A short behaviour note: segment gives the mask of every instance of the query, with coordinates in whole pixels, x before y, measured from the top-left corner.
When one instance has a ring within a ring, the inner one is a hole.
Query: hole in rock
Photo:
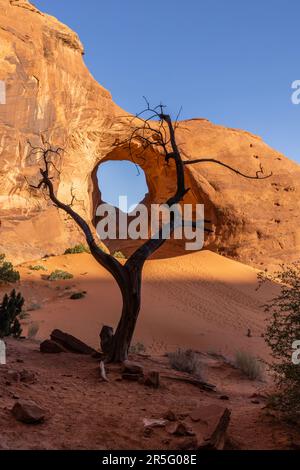
[[[98,185],[102,201],[111,205],[119,209],[124,212],[130,213],[145,197],[148,192],[148,188],[144,171],[137,165],[129,161],[106,161],[98,166],[97,175]]]

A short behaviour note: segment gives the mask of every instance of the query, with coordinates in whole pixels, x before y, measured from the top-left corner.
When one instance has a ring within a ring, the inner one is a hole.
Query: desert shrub
[[[24,304],[24,299],[20,293],[16,293],[15,289],[9,294],[11,295],[5,294],[2,301],[0,308],[0,337],[2,338],[8,336],[20,337],[22,331],[19,319],[22,312],[22,308]]]
[[[278,386],[277,401],[280,407],[285,411],[293,410],[293,412],[300,412],[300,364],[296,364],[292,359],[294,351],[297,355],[298,352],[293,349],[293,343],[300,340],[300,262],[296,262],[288,266],[282,265],[280,270],[271,275],[266,273],[260,273],[259,278],[261,283],[268,280],[276,283],[280,285],[280,290],[277,296],[264,305],[264,309],[266,313],[272,313],[264,335],[264,339],[271,349],[273,361],[269,366],[275,377],[276,382]]]
[[[32,322],[28,327],[27,338],[29,339],[33,339],[37,335],[39,328],[39,323],[37,322]]]
[[[47,271],[47,268],[43,267],[45,266],[39,265],[30,265],[29,268],[30,270],[37,271]]]
[[[14,270],[13,266],[11,262],[5,260],[5,254],[0,254],[0,282],[8,282],[12,283],[16,282],[20,279],[20,275],[18,271]]]
[[[130,346],[129,352],[132,354],[145,354],[146,352],[146,348],[144,344],[140,342],[138,342]]]
[[[179,348],[174,352],[168,353],[169,362],[172,368],[179,371],[186,372],[190,374],[195,375],[201,377],[201,362],[198,354],[190,349],[185,350]]]
[[[247,352],[243,351],[237,351],[235,355],[235,359],[234,364],[237,369],[238,369],[246,376],[251,380],[261,380],[263,376],[263,367],[261,362],[255,357]]]
[[[123,251],[115,251],[113,255],[115,258],[124,259],[126,259],[126,256],[121,252]]]
[[[74,276],[70,273],[62,270],[55,270],[49,275],[48,280],[52,281],[59,280],[66,280],[74,278],[72,277]]]
[[[73,254],[86,253],[90,253],[90,251],[88,247],[87,247],[83,244],[79,244],[65,250],[64,254]]]

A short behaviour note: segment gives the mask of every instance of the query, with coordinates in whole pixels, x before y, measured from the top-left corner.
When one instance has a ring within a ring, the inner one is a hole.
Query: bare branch
[[[198,158],[200,159],[188,160],[184,161],[183,164],[186,165],[191,165],[201,163],[212,163],[220,165],[224,167],[245,178],[252,179],[265,179],[269,178],[273,175],[272,171],[269,175],[264,175],[264,171],[262,166],[260,163],[260,168],[261,169],[256,172],[256,176],[250,175],[245,174],[238,170],[218,160],[210,158]]]
[[[88,245],[94,258],[111,273],[118,283],[121,289],[124,289],[124,279],[126,275],[124,268],[118,260],[109,254],[105,252],[99,247],[94,239],[91,229],[85,220],[76,212],[71,207],[75,197],[72,196],[71,205],[65,204],[57,198],[52,181],[53,177],[50,176],[50,168],[55,166],[51,160],[51,154],[58,154],[61,149],[53,149],[53,148],[41,150],[42,154],[42,159],[44,163],[44,168],[40,168],[41,179],[37,185],[30,185],[31,188],[36,189],[45,188],[51,201],[57,208],[61,209],[69,215],[73,219],[83,232],[85,236]]]

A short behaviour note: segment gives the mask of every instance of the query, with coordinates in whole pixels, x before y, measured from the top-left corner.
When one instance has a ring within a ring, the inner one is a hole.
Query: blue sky
[[[253,0],[248,2],[239,0],[150,0],[57,0],[34,0],[35,6],[55,16],[75,30],[79,35],[85,47],[85,61],[95,78],[112,93],[114,101],[128,112],[137,113],[143,106],[142,96],[146,95],[152,103],[162,102],[168,105],[169,111],[176,115],[179,108],[183,107],[181,118],[204,117],[216,123],[231,127],[243,128],[261,136],[266,142],[291,158],[300,162],[300,105],[293,105],[291,99],[293,80],[300,80],[300,0]]]
[[[113,161],[109,162],[105,162],[99,166],[97,174],[99,187],[101,190],[102,200],[116,207],[120,208],[125,212],[130,212],[136,204],[143,200],[145,195],[148,191],[145,175],[142,169],[138,169],[132,162],[126,161]],[[127,201],[122,202],[122,200],[118,201],[120,196],[127,196]]]

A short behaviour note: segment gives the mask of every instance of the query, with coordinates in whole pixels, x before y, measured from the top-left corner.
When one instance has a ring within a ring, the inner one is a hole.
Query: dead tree
[[[157,237],[151,237],[131,255],[123,265],[117,259],[103,251],[96,242],[89,225],[72,207],[73,195],[71,205],[58,200],[53,182],[53,173],[58,172],[55,161],[55,156],[59,155],[61,149],[33,147],[32,152],[41,153],[41,159],[43,166],[40,170],[41,178],[37,186],[29,185],[33,188],[45,190],[48,196],[54,205],[68,214],[76,223],[84,234],[91,253],[98,263],[110,272],[120,288],[123,303],[121,316],[107,353],[107,362],[121,362],[127,359],[129,347],[131,343],[141,306],[141,291],[143,266],[147,259],[163,245],[166,240],[162,223]],[[189,190],[186,186],[185,179],[185,166],[204,162],[208,162],[222,166],[245,178],[262,179],[272,175],[264,175],[262,167],[254,176],[247,175],[218,160],[210,159],[183,160],[176,141],[176,129],[178,125],[177,121],[173,123],[169,114],[165,114],[163,105],[151,108],[147,101],[147,108],[132,119],[130,126],[131,131],[129,138],[121,144],[127,145],[133,160],[132,148],[139,149],[141,157],[149,146],[156,150],[160,158],[164,158],[166,165],[173,161],[176,169],[176,181],[173,195],[164,203],[169,207],[180,203]],[[171,210],[169,227],[171,235],[175,228],[175,219],[174,214]],[[205,231],[210,232],[209,228],[204,228]]]

